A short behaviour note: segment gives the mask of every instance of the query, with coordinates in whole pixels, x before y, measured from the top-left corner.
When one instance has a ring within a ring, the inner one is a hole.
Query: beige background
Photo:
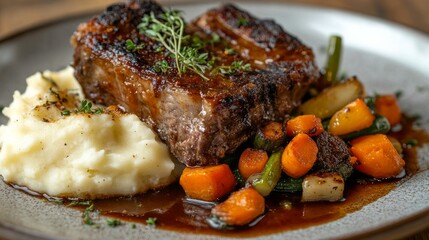
[[[4,38],[38,25],[57,19],[59,19],[79,13],[86,12],[91,12],[102,9],[110,3],[119,1],[121,0],[0,0],[0,39]],[[328,0],[274,0],[277,2],[295,3],[307,5],[329,7],[360,13],[385,19],[399,23],[429,34],[429,0]],[[426,230],[405,239],[409,240],[429,240],[429,229]],[[163,3],[174,2],[190,2],[186,0],[173,1],[175,0],[164,0]]]
[[[0,0],[0,39],[4,37],[38,24],[50,21],[50,20],[69,16],[81,12],[90,12],[102,8],[110,3],[119,1],[121,0]],[[429,33],[429,0],[276,0],[274,1],[329,7],[352,11],[382,18],[403,24],[427,33]],[[192,0],[160,0],[163,2],[189,2]]]

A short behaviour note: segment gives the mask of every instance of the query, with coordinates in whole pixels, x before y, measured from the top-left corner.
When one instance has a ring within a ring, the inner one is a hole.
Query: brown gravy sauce
[[[94,201],[95,209],[99,210],[102,215],[108,216],[128,221],[145,224],[148,218],[153,217],[157,219],[155,227],[170,230],[198,234],[200,233],[233,237],[246,237],[270,234],[317,225],[338,219],[349,213],[357,211],[368,204],[387,194],[399,184],[405,181],[418,171],[416,147],[405,146],[410,139],[417,139],[417,147],[429,143],[429,135],[424,131],[413,128],[413,121],[404,117],[401,129],[388,134],[399,140],[404,149],[403,153],[406,164],[406,176],[401,179],[378,181],[367,179],[359,182],[354,181],[346,186],[345,199],[340,202],[328,202],[300,203],[300,195],[273,193],[266,199],[267,212],[263,218],[252,227],[245,227],[229,231],[221,231],[210,228],[206,222],[206,217],[209,216],[212,205],[208,203],[194,202],[187,199],[181,187],[177,183],[158,191],[154,191],[136,196],[107,199]],[[280,203],[285,201],[292,202],[292,209],[284,209]]]

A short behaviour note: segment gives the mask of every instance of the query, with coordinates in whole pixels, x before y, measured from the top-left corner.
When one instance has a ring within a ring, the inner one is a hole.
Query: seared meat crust
[[[108,105],[118,104],[128,112],[134,113],[151,126],[168,145],[174,156],[189,166],[217,164],[226,155],[231,153],[240,145],[248,139],[265,120],[280,120],[298,106],[302,97],[308,86],[319,78],[319,73],[312,51],[295,38],[283,31],[281,27],[270,20],[260,20],[231,5],[226,5],[219,8],[210,10],[187,26],[186,33],[210,42],[215,34],[221,38],[220,42],[206,44],[203,50],[209,53],[209,58],[215,60],[215,66],[228,66],[235,61],[251,64],[252,72],[237,72],[227,75],[205,73],[209,80],[205,80],[191,71],[178,75],[175,66],[175,60],[165,51],[157,51],[161,45],[138,31],[137,27],[144,15],[153,12],[158,15],[164,10],[153,1],[132,1],[128,4],[118,4],[108,7],[105,12],[80,25],[72,37],[71,42],[75,49],[74,58],[75,75],[82,86],[87,97],[97,103]],[[157,73],[153,67],[159,60],[167,60],[170,67],[166,73]],[[135,44],[144,44],[143,48],[136,51],[127,51],[125,41],[130,38]],[[227,54],[225,49],[234,49],[234,53]]]

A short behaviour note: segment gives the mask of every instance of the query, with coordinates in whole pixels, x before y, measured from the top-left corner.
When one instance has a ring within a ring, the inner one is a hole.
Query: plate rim
[[[387,236],[391,239],[398,239],[409,236],[429,227],[429,206],[422,211],[407,216],[373,229],[362,232],[348,234],[341,236],[335,239],[347,239],[351,240],[364,239],[386,239]],[[317,6],[305,4],[291,3],[287,3],[280,0],[268,0],[268,4],[275,4],[298,7],[304,9],[310,9],[314,11],[325,11],[336,12],[381,23],[400,31],[405,30],[411,31],[418,35],[420,35],[429,40],[429,34],[419,29],[414,28],[401,23],[390,21],[376,16],[368,15],[358,12],[354,12],[349,10],[332,8],[324,6]],[[48,28],[55,25],[60,25],[74,20],[88,17],[89,18],[98,14],[101,11],[84,11],[82,12],[36,24],[0,38],[0,45],[19,37],[36,32],[41,29]],[[4,238],[9,239],[38,239],[43,240],[58,239],[41,233],[37,233],[32,230],[25,227],[14,227],[4,222],[0,221],[0,240]],[[183,6],[195,4],[195,0],[175,0],[166,2],[161,0],[159,2],[164,5],[178,5]],[[231,2],[239,4],[254,4],[263,5],[267,4],[256,0],[240,0]],[[205,0],[203,1],[198,1],[198,4],[204,4],[219,3],[218,1],[212,0]],[[277,235],[283,232],[278,232]]]

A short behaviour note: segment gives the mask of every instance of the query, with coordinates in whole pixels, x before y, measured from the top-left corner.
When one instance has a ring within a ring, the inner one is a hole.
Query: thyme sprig
[[[216,67],[211,73],[211,74],[215,74],[230,75],[241,71],[246,72],[252,71],[251,65],[249,63],[245,64],[244,65],[243,61],[234,61],[228,66],[224,65]]]
[[[169,63],[165,60],[161,60],[161,61],[156,62],[154,66],[153,65],[153,69],[157,72],[159,72],[166,73],[167,71],[170,67],[168,64]]]
[[[144,16],[141,23],[138,26],[140,32],[161,43],[165,49],[167,49],[175,60],[176,67],[179,75],[187,71],[188,69],[194,72],[206,80],[209,80],[204,74],[206,70],[211,69],[208,59],[208,53],[201,53],[199,48],[192,46],[184,46],[183,42],[190,37],[184,34],[184,30],[185,24],[180,12],[172,10],[167,10],[161,14],[157,18],[153,12]]]
[[[83,113],[96,114],[100,114],[104,112],[105,111],[101,108],[92,108],[93,106],[91,102],[86,100],[82,100],[81,103],[80,107],[76,110],[72,111],[67,109],[64,109],[61,113],[62,116],[68,116],[72,113]]]

